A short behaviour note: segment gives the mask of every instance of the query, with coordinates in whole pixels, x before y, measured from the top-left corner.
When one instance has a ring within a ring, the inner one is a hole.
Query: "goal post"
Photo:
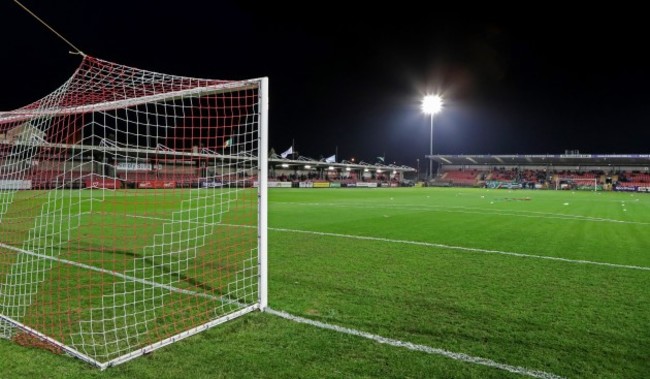
[[[584,178],[562,177],[555,177],[555,189],[558,190],[567,189],[571,189],[593,191],[602,191],[602,186],[599,186],[597,177],[591,178]]]
[[[50,95],[17,110],[0,113],[0,336],[22,344],[41,345],[65,352],[103,369],[119,364],[252,311],[267,307],[267,264],[268,78],[237,80],[202,79],[152,72],[86,56],[70,79]]]

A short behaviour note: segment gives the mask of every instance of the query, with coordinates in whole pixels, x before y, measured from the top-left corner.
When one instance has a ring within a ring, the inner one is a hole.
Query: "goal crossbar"
[[[79,114],[90,112],[98,112],[135,106],[148,103],[163,101],[172,101],[186,96],[207,95],[221,94],[235,91],[248,90],[256,87],[250,82],[258,82],[262,79],[251,79],[249,80],[225,83],[188,90],[175,91],[123,100],[119,100],[85,105],[81,106],[66,107],[38,108],[32,109],[26,108],[10,111],[0,112],[0,123],[11,122],[19,122],[31,119],[37,117],[44,117]]]

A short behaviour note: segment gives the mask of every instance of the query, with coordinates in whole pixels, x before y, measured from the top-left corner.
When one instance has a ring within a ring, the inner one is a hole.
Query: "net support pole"
[[[259,301],[260,310],[264,311],[268,304],[268,216],[268,122],[268,78],[266,77],[261,79],[260,89],[259,93],[261,97],[260,101],[259,146],[259,171],[258,175],[259,181],[258,193],[259,199],[258,233],[259,275]]]

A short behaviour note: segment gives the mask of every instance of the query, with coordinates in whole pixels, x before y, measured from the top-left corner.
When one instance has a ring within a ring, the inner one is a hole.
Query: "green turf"
[[[371,189],[271,189],[269,195],[269,306],[276,310],[385,337],[570,378],[644,378],[650,371],[650,294],[650,196],[644,194],[556,191],[523,191],[440,188]],[[255,313],[102,373],[76,360],[0,340],[0,378],[128,378],[220,378],[303,377],[488,378],[521,377],[506,371],[379,343],[282,319],[272,315]]]

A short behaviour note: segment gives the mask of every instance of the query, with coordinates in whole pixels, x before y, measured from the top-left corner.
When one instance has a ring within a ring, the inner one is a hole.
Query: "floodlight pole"
[[[433,166],[433,158],[432,160],[433,152],[433,121],[434,115],[433,111],[430,115],[430,151],[429,156],[430,154],[429,163],[429,178],[427,179],[431,180],[433,178],[433,174],[432,170]]]
[[[422,109],[424,113],[430,115],[430,141],[429,164],[429,169],[428,178],[429,180],[433,179],[433,119],[435,114],[441,110],[442,106],[442,97],[435,95],[428,95],[423,98],[422,104]]]

